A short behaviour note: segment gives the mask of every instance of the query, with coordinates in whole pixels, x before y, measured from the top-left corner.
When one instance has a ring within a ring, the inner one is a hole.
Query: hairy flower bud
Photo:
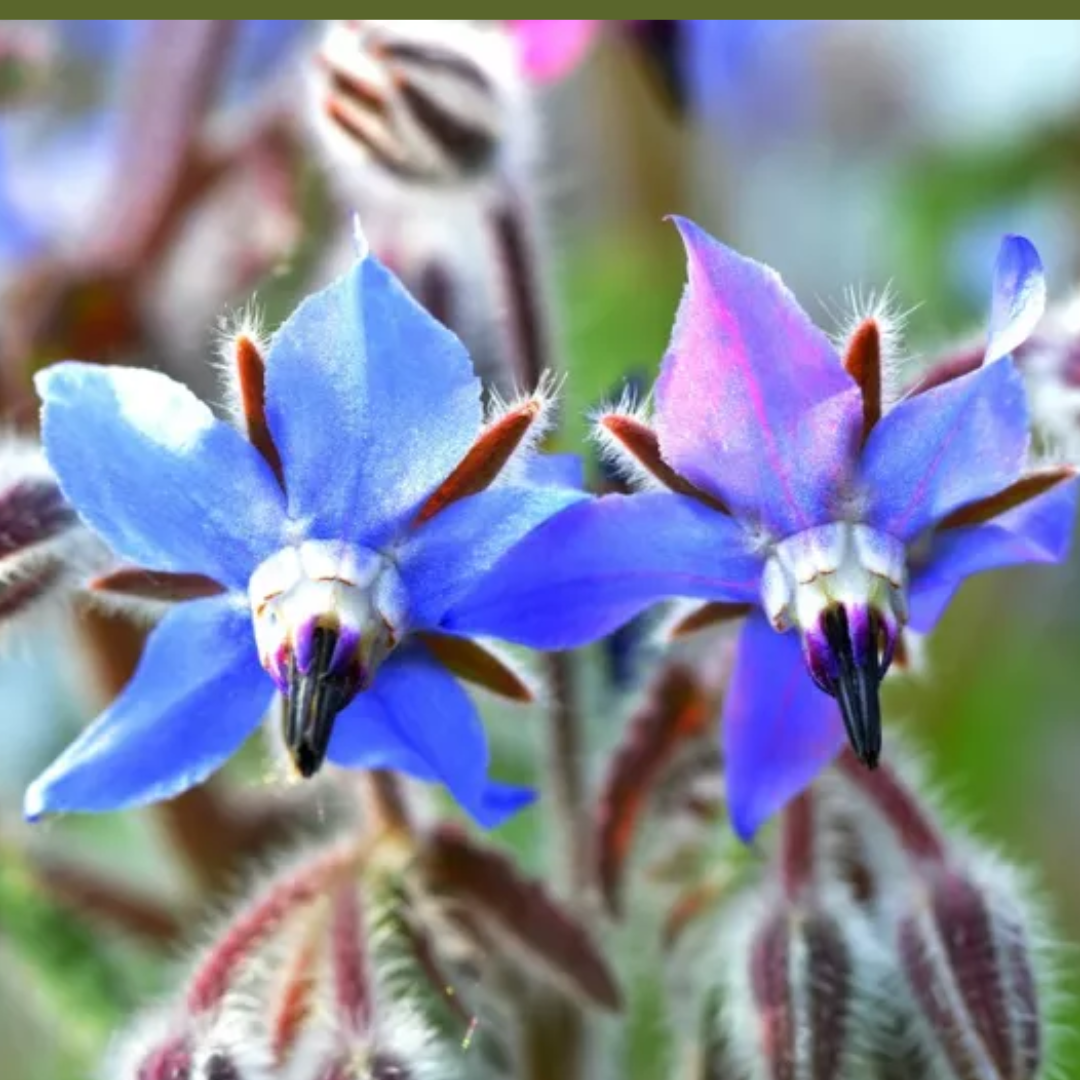
[[[505,140],[513,130],[512,109],[517,81],[511,40],[501,30],[460,21],[370,20],[334,23],[320,55],[319,101],[331,145],[342,146],[352,158],[363,157],[388,179],[404,184],[441,188],[474,181],[499,170]]]
[[[732,1052],[754,1080],[830,1080],[849,1075],[864,1041],[861,1029],[868,985],[864,975],[867,958],[873,954],[872,942],[864,932],[862,915],[841,896],[820,896],[795,905],[783,901],[761,906],[761,896],[754,896],[756,916],[740,938],[737,956],[730,958],[727,1004],[728,1038]]]
[[[40,452],[28,443],[11,439],[0,444],[0,626],[30,612],[48,600],[61,599],[70,594],[82,574],[105,559],[104,549],[89,535],[66,500]]]
[[[1043,1038],[1040,1005],[1030,937],[1021,907],[1003,882],[980,881],[977,875],[943,867],[915,890],[896,930],[899,958],[924,1039],[937,1063],[932,1074],[967,1080],[1031,1080],[1041,1066]]]
[[[855,841],[863,876],[869,882],[864,901],[890,954],[890,1031],[884,1026],[879,1033],[875,1057],[923,1062],[917,1072],[966,1080],[1032,1080],[1043,1060],[1045,990],[1040,975],[1036,945],[1040,920],[1025,897],[1018,872],[985,853],[979,845],[948,830],[914,787],[889,767],[870,775],[846,753],[828,786],[835,785],[836,806],[833,826]],[[881,1074],[897,1075],[895,1068]]]
[[[725,995],[730,1051],[754,1080],[829,1080],[852,1075],[857,1063],[862,1062],[871,1029],[867,1026],[868,1006],[876,1001],[881,971],[879,952],[866,915],[830,877],[825,838],[830,823],[818,810],[816,798],[805,792],[786,809],[769,879],[743,899],[743,913],[732,921],[730,944],[733,952]]]

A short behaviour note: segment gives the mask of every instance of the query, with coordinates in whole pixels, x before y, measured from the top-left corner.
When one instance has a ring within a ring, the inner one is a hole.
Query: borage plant
[[[988,335],[978,349],[951,350],[926,378],[904,386],[893,364],[894,326],[884,309],[858,318],[835,346],[776,276],[679,217],[689,277],[652,398],[601,410],[595,435],[634,491],[591,495],[576,457],[552,452],[558,353],[538,200],[517,145],[534,101],[522,66],[551,75],[581,60],[596,27],[580,21],[552,27],[376,22],[336,23],[309,66],[320,118],[305,137],[332,139],[336,192],[376,191],[346,272],[315,289],[269,337],[247,316],[223,340],[228,407],[222,416],[125,338],[124,356],[90,354],[39,371],[42,455],[27,433],[3,445],[0,479],[0,618],[11,623],[62,598],[154,625],[130,680],[106,636],[99,653],[127,685],[28,789],[24,811],[33,822],[160,803],[192,846],[215,845],[219,864],[202,873],[217,888],[286,835],[294,849],[245,892],[189,965],[178,991],[160,997],[112,1039],[103,1076],[147,1080],[583,1077],[628,1072],[607,1014],[638,1003],[634,960],[615,927],[624,918],[667,990],[667,1076],[1030,1078],[1044,1067],[1055,985],[1045,963],[1045,922],[1021,873],[949,822],[898,737],[883,745],[880,683],[910,661],[911,635],[932,630],[964,578],[993,567],[1064,559],[1074,520],[1076,483],[1071,465],[1032,458],[1024,372],[1039,349],[1071,347],[1037,325],[1046,299],[1041,263],[1026,238],[1006,236],[994,271]],[[189,912],[160,909],[102,877],[42,861],[3,839],[0,913],[34,910],[28,938],[65,925],[65,905],[170,945],[189,936]],[[535,790],[499,781],[478,707],[462,683],[547,713],[545,759]],[[566,651],[606,638],[646,611],[672,602],[658,647],[635,652],[641,694],[594,696],[588,659]],[[236,816],[215,801],[189,803],[264,722],[283,763]],[[551,859],[532,846],[513,853],[465,830],[435,784],[481,828],[551,818]],[[461,338],[477,334],[477,318],[498,324],[478,379]],[[191,124],[175,181],[200,162]],[[533,670],[499,642],[545,651]],[[192,49],[189,75],[225,59]],[[591,776],[598,732],[613,749]],[[660,24],[633,24],[627,34],[653,36]],[[475,280],[491,302],[467,304]]]

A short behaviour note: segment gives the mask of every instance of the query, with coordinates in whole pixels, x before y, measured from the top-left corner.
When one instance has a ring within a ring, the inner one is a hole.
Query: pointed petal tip
[[[1042,261],[1034,244],[1024,236],[1017,234],[1007,234],[1002,240],[994,267],[990,318],[985,362],[989,363],[1009,354],[1029,337],[1042,317],[1046,302],[1046,284]]]
[[[40,777],[29,786],[24,797],[23,806],[23,814],[24,820],[31,824],[38,824],[49,812],[45,795],[43,777]]]
[[[665,216],[664,220],[673,224],[678,231],[689,256],[691,255],[695,246],[702,243],[712,243],[719,244],[720,242],[710,235],[705,229],[689,218],[678,214],[670,214]]]
[[[483,829],[494,829],[522,810],[535,803],[539,795],[535,789],[491,781],[487,785],[477,805],[470,809],[471,816]]]
[[[352,236],[357,263],[365,262],[371,254],[370,244],[364,230],[359,212],[354,212],[352,218]]]
[[[78,361],[69,360],[55,363],[34,373],[33,378],[34,387],[40,398],[45,400],[53,384],[71,378],[76,370],[91,366]]]

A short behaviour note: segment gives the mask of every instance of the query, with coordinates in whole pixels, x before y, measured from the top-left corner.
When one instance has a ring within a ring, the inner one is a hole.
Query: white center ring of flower
[[[802,630],[816,626],[823,612],[834,606],[873,608],[898,627],[907,623],[907,570],[904,544],[892,537],[862,524],[835,522],[806,530],[777,543],[766,563],[762,580],[762,605],[774,628],[781,632],[794,626]]]
[[[303,640],[317,625],[334,630],[344,641],[355,642],[358,651],[355,660],[362,670],[370,673],[404,632],[403,584],[395,568],[386,557],[368,549],[335,541],[309,541],[278,551],[257,567],[248,584],[255,637],[262,665],[283,689],[286,678],[288,658],[295,655]]]

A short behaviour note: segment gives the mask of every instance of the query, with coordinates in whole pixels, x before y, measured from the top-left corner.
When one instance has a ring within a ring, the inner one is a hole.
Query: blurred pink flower
[[[523,69],[531,80],[538,83],[549,83],[566,76],[584,57],[602,25],[602,20],[507,20],[506,24],[514,37],[518,47]]]

